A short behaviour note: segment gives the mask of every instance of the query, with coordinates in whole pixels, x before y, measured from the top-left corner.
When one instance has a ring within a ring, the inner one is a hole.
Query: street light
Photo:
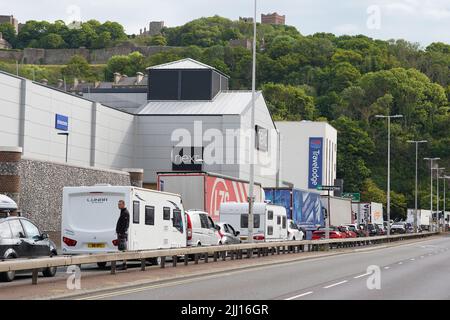
[[[253,33],[253,52],[252,75],[252,96],[251,119],[251,125],[250,148],[250,171],[248,203],[249,203],[248,220],[248,242],[253,243],[253,215],[254,193],[254,165],[255,137],[255,111],[256,89],[256,46],[257,26],[256,22],[257,16],[257,0],[254,0],[254,10]]]
[[[433,169],[436,170],[437,189],[437,206],[436,223],[436,228],[438,232],[439,230],[440,226],[440,222],[439,215],[440,217],[439,210],[439,204],[440,200],[439,193],[439,175],[440,171],[445,170],[445,168],[439,167]]]
[[[425,140],[421,140],[417,141],[411,140],[406,141],[409,143],[414,143],[415,145],[416,150],[415,169],[415,203],[414,222],[414,231],[416,234],[417,230],[417,223],[418,217],[417,213],[418,207],[418,145],[422,143],[426,143],[429,141]]]
[[[446,205],[446,190],[447,180],[450,180],[450,176],[448,176],[444,175],[442,178],[444,181],[444,202],[443,204],[444,206],[443,210],[444,214],[443,219],[444,231],[445,233],[445,221]],[[450,224],[450,221],[449,222]]]
[[[388,121],[388,159],[387,180],[387,218],[388,222],[387,227],[387,235],[389,238],[390,234],[390,183],[390,133],[390,127],[391,119],[402,118],[403,118],[403,115],[394,115],[390,116],[380,115],[376,115],[375,118],[387,119]]]
[[[59,132],[58,135],[65,136],[66,136],[66,148],[65,161],[67,164],[68,160],[68,141],[69,133],[67,132]]]
[[[433,161],[437,161],[441,159],[436,157],[434,158],[424,158],[424,160],[429,161],[430,161],[430,173],[431,171],[430,178],[431,176],[430,185],[430,212],[432,216],[433,210]]]

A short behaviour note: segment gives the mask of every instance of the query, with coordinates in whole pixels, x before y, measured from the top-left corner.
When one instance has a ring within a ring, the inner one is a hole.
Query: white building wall
[[[68,162],[73,165],[92,166],[115,169],[133,167],[134,137],[134,116],[70,94],[50,88],[34,82],[0,72],[0,123],[0,146],[19,146],[23,148],[23,156],[32,159],[59,162],[65,162],[66,144],[66,137],[57,135],[60,131],[55,128],[55,114],[67,115],[69,119],[69,133]]]
[[[276,129],[266,105],[262,94],[258,93],[255,105],[255,124],[268,130],[268,152],[258,151],[255,152],[255,181],[261,183],[265,187],[277,187],[278,156],[278,132]],[[251,106],[241,115],[241,127],[245,130],[250,130],[251,122]],[[250,166],[247,164],[242,164],[240,168],[239,178],[246,180],[249,180]],[[246,154],[249,154],[250,143],[247,143],[245,147]]]
[[[20,107],[19,109],[21,90],[20,91],[22,79],[0,73],[0,141],[0,145],[5,146],[19,146],[20,136]]]
[[[297,188],[308,190],[309,166],[309,139],[312,137],[323,137],[322,178],[322,185],[333,185],[336,178],[337,132],[332,126],[324,122],[314,122],[302,121],[300,122],[276,122],[276,126],[280,132],[281,146],[281,184],[286,183],[292,183]]]
[[[156,172],[172,171],[172,151],[174,146],[187,146],[206,147],[210,143],[205,140],[205,134],[211,129],[216,129],[217,133],[225,132],[226,129],[234,129],[239,128],[239,116],[194,116],[136,116],[138,131],[136,135],[136,162],[135,166],[144,169],[144,182],[149,183],[156,183]],[[238,166],[219,163],[212,164],[205,162],[202,169],[205,171],[238,177],[239,173]],[[182,132],[176,130],[186,130],[188,136],[184,142],[177,139],[171,139],[174,132]],[[225,157],[226,148],[222,149],[224,144],[218,139],[215,147],[225,150],[223,156]],[[215,133],[210,131],[211,135]]]

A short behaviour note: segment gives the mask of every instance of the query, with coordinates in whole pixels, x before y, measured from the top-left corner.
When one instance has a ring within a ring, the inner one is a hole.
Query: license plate
[[[88,248],[105,248],[105,244],[103,243],[89,243],[88,246]]]

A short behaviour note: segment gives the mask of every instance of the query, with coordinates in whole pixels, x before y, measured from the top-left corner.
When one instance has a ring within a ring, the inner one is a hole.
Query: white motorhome
[[[288,236],[287,229],[287,220],[286,209],[281,206],[264,203],[254,203],[254,221],[253,238],[257,241],[276,241],[287,240]],[[233,226],[236,230],[240,232],[240,237],[242,241],[247,241],[248,237],[248,203],[239,203],[229,202],[227,203],[222,203],[220,207],[220,218],[221,222],[227,223]]]
[[[63,191],[62,222],[62,250],[64,254],[79,254],[113,252],[118,250],[117,236],[115,232],[116,224],[120,214],[118,207],[118,200],[124,200],[130,214],[130,221],[128,235],[128,250],[144,250],[186,247],[187,236],[182,201],[179,195],[128,186],[97,185],[86,187],[65,187]]]

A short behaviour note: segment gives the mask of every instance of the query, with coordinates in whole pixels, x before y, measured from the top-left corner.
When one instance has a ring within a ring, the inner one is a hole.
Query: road
[[[276,299],[289,300],[312,299],[343,299],[347,300],[374,299],[450,299],[450,235],[424,241],[392,247],[384,246],[377,248],[369,248],[343,255],[292,262],[271,266],[250,268],[245,270],[225,272],[217,275],[205,276],[153,285],[147,285],[76,297],[80,299],[131,299],[135,300],[146,299],[190,299],[195,300],[216,299],[225,300],[248,299],[265,300]],[[378,266],[380,271],[380,289],[368,289],[367,282],[374,283],[372,273],[368,274],[368,266]]]

